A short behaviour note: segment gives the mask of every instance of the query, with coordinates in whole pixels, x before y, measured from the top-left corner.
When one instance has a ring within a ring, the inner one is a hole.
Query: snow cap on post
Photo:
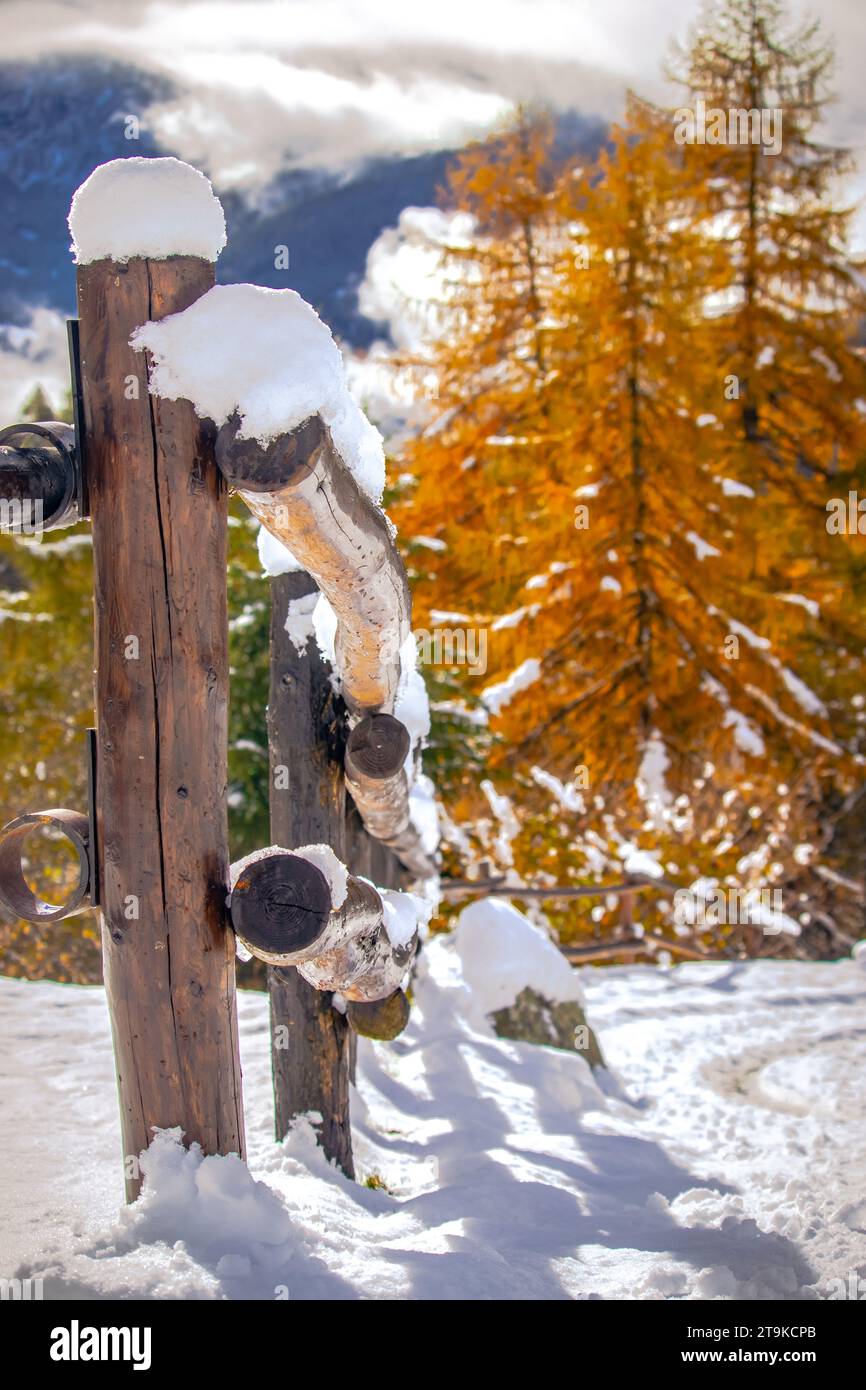
[[[132,258],[166,259],[172,256],[192,256],[214,262],[227,242],[224,212],[207,176],[175,157],[153,158],[135,157],[110,161],[97,167],[74,194],[68,220],[75,262],[81,265],[104,259],[125,262]]]
[[[153,361],[150,392],[168,399],[191,399],[198,414],[222,426],[237,415],[239,438],[255,440],[265,447],[318,415],[328,428],[333,443],[361,490],[378,505],[385,485],[385,457],[382,437],[350,395],[342,356],[328,326],[296,291],[243,284],[217,285],[184,311],[137,329],[131,346],[150,351]]]

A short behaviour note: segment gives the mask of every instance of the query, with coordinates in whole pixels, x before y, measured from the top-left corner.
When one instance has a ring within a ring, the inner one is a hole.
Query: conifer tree
[[[415,593],[420,616],[488,623],[489,669],[482,701],[491,716],[485,744],[474,741],[486,778],[473,766],[448,783],[449,808],[464,857],[471,849],[523,874],[608,879],[640,863],[640,844],[680,882],[713,873],[721,882],[799,887],[825,830],[818,824],[828,784],[850,798],[861,721],[841,687],[832,701],[815,692],[797,667],[812,644],[850,642],[838,676],[842,686],[859,678],[856,614],[818,634],[801,575],[817,542],[802,503],[787,537],[778,542],[769,484],[759,467],[732,465],[720,387],[719,312],[733,274],[705,169],[675,142],[670,119],[633,98],[597,169],[574,172],[540,170],[532,213],[543,276],[521,259],[520,221],[488,201],[502,199],[510,181],[478,167],[491,148],[474,150],[471,176],[451,185],[475,215],[478,235],[462,252],[458,279],[432,359],[444,414],[409,454],[419,479],[403,516],[427,546]],[[484,263],[521,268],[507,283],[524,307],[518,335],[498,304],[496,283],[478,267]],[[477,695],[477,684],[458,670],[450,678],[463,695]],[[481,322],[484,332],[485,358],[473,338]],[[544,347],[533,355],[528,327]]]

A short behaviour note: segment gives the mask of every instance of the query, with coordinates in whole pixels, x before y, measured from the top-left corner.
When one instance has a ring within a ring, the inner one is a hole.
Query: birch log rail
[[[322,870],[299,855],[274,847],[234,865],[230,908],[233,927],[241,943],[257,958],[282,969],[294,967],[316,990],[338,992],[347,1001],[370,1004],[385,1000],[398,990],[414,958],[418,942],[417,931],[405,945],[393,945],[384,924],[384,906],[378,891],[364,879],[347,874],[345,901],[334,907],[332,890]]]
[[[361,490],[320,418],[316,416],[266,446],[239,436],[236,417],[222,427],[216,441],[216,459],[225,478],[270,533],[286,545],[329,600],[338,618],[335,648],[343,698],[354,726],[347,742],[346,783],[368,832],[388,846],[411,872],[423,877],[435,874],[436,867],[411,820],[408,779],[403,767],[410,748],[409,734],[393,714],[401,670],[401,649],[410,633],[411,601],[405,572],[384,514]]]
[[[424,877],[435,871],[411,821],[407,779],[404,767],[410,748],[410,737],[404,725],[391,715],[381,713],[367,716],[354,726],[347,740],[344,764],[346,785],[369,834],[392,851],[408,870]]]

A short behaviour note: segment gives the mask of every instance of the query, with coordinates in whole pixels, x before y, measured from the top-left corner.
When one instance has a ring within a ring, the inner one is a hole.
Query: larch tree
[[[549,431],[548,303],[551,295],[552,241],[558,228],[551,122],[520,112],[513,126],[469,148],[456,160],[441,195],[444,206],[464,214],[452,221],[453,234],[437,244],[440,269],[433,328],[424,351],[410,360],[429,398],[429,424],[405,451],[404,487],[391,506],[400,523],[414,595],[414,626],[432,634],[483,633],[526,577],[521,520],[527,508],[543,512],[550,479],[534,466],[538,447]],[[475,714],[487,656],[457,671],[439,662],[427,671],[434,705],[434,729],[428,764],[459,800],[465,792],[472,802],[490,740]],[[565,477],[560,484],[563,506],[569,508],[570,485]]]
[[[860,713],[838,727],[839,704],[812,688],[814,645],[857,638],[858,621],[808,636],[815,610],[800,581],[808,556],[825,541],[803,533],[807,510],[781,539],[772,486],[761,465],[732,459],[719,325],[734,303],[729,231],[717,202],[721,189],[676,138],[671,117],[631,97],[625,120],[592,170],[554,169],[548,137],[512,179],[502,148],[478,147],[451,186],[452,200],[475,216],[476,233],[450,263],[455,278],[432,360],[439,415],[407,455],[418,481],[407,497],[403,522],[428,548],[415,579],[421,620],[486,623],[488,669],[480,696],[477,674],[453,668],[448,679],[490,722],[471,742],[477,759],[444,778],[454,840],[464,858],[492,858],[518,881],[604,881],[648,869],[685,885],[697,879],[755,890],[784,884],[805,922],[815,882],[802,882],[826,836],[820,820],[822,778],[834,781],[844,801],[855,793]],[[558,914],[559,925],[587,922],[589,904]],[[852,640],[841,681],[861,675]],[[519,129],[504,147],[518,161],[527,139]],[[616,906],[610,899],[591,910],[596,923]],[[780,642],[794,628],[803,640]]]
[[[712,300],[712,355],[718,418],[715,448],[723,486],[747,499],[737,543],[752,550],[752,580],[740,597],[737,614],[754,632],[745,639],[765,655],[756,680],[741,679],[740,707],[787,738],[801,759],[790,780],[795,797],[808,805],[812,820],[811,855],[802,848],[801,867],[811,879],[810,893],[802,895],[804,873],[794,873],[787,886],[799,896],[814,897],[813,866],[862,798],[862,658],[864,642],[864,564],[856,533],[837,535],[828,514],[863,483],[866,449],[863,355],[855,340],[864,318],[863,260],[850,253],[851,208],[840,197],[840,182],[852,167],[850,152],[821,140],[819,131],[829,97],[832,55],[814,22],[792,30],[776,0],[728,0],[708,11],[674,67],[690,104],[674,114],[676,135],[701,194],[693,216],[725,247],[724,274]],[[781,669],[786,685],[780,696],[773,690],[773,673]],[[814,737],[815,718],[830,740]],[[776,601],[761,605],[755,597],[763,591]]]

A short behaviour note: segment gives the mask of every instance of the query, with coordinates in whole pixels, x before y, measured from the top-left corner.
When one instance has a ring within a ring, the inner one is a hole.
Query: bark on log
[[[274,845],[266,856],[242,866],[231,894],[231,920],[238,938],[253,955],[269,964],[282,967],[303,965],[319,957],[341,950],[348,942],[377,928],[382,919],[382,903],[376,890],[363,880],[349,877],[345,902],[333,909],[330,888],[320,869],[302,857]]]
[[[305,859],[274,846],[267,855],[249,862],[242,861],[231,897],[232,923],[239,939],[254,956],[282,969],[293,965],[317,990],[339,992],[346,1000],[371,1001],[385,998],[400,986],[417,948],[417,932],[405,946],[393,946],[383,923],[383,903],[376,889],[364,880],[348,875],[345,901],[324,914],[323,903],[330,903],[330,889],[322,873]]]
[[[340,859],[344,854],[345,798],[342,773],[343,747],[343,718],[329,679],[329,670],[312,640],[300,654],[284,628],[289,601],[317,591],[315,582],[306,573],[290,573],[271,580],[271,655],[268,724],[271,775],[270,808],[271,841],[294,848],[309,843],[328,843]],[[297,1116],[314,1111],[322,1116],[318,1138],[325,1153],[350,1177],[354,1177],[349,1108],[349,1082],[352,1035],[345,1017],[332,1006],[332,994],[317,991],[293,969],[268,969],[276,1138],[283,1139]]]
[[[436,864],[425,851],[410,815],[409,785],[404,766],[411,744],[408,732],[403,724],[391,715],[382,713],[365,717],[352,730],[346,743],[345,770],[347,788],[369,834],[393,853],[410,872],[424,877],[436,874]],[[373,874],[376,882],[382,881]]]
[[[402,989],[397,989],[391,995],[379,1000],[368,1002],[348,1002],[347,1007],[347,1018],[355,1033],[380,1041],[392,1041],[403,1032],[408,1023],[410,1015],[410,1002]]]
[[[411,605],[406,575],[383,512],[363,493],[333,445],[327,428],[315,417],[266,449],[252,441],[238,439],[236,421],[222,427],[217,440],[217,459],[227,481],[237,489],[252,512],[274,536],[285,543],[326,595],[337,615],[336,651],[344,698],[351,713],[360,716],[369,712],[392,712],[400,673],[400,648],[409,634]]]
[[[81,365],[93,529],[98,747],[96,792],[106,992],[112,1021],[122,1117],[123,1153],[132,1174],[138,1153],[151,1142],[153,1127],[181,1126],[187,1144],[198,1141],[206,1154],[244,1152],[235,993],[234,942],[224,907],[229,865],[226,810],[228,677],[226,590],[227,493],[213,457],[213,435],[187,403],[150,397],[145,356],[129,348],[129,336],[138,325],[185,309],[214,284],[214,266],[194,257],[174,257],[165,261],[96,262],[78,268]],[[141,1179],[129,1176],[126,1196],[135,1199]]]

